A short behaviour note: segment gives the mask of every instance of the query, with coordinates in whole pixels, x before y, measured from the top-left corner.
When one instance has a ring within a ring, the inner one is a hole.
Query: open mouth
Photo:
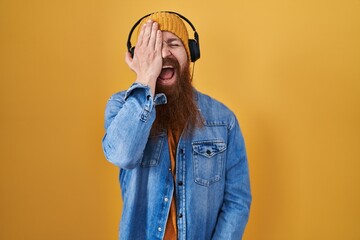
[[[174,67],[170,66],[164,66],[162,69],[160,74],[158,78],[161,80],[169,80],[174,76],[175,72],[175,71]]]

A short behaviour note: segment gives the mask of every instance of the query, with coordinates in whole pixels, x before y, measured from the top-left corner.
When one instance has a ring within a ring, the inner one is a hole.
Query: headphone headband
[[[198,59],[200,58],[199,39],[198,33],[197,32],[193,24],[187,18],[180,14],[175,12],[169,11],[162,11],[164,12],[174,14],[181,18],[183,20],[187,22],[194,32],[194,39],[189,39],[189,47],[191,56],[191,61],[194,62]],[[128,50],[133,56],[134,52],[134,47],[132,47],[131,42],[131,37],[135,29],[140,23],[143,19],[153,14],[154,13],[151,13],[144,16],[137,21],[131,29],[129,35],[128,34],[127,47]]]

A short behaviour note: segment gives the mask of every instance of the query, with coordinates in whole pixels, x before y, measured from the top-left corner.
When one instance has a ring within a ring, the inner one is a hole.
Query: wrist
[[[155,94],[156,81],[151,80],[147,80],[143,78],[137,78],[135,82],[145,86],[148,86],[150,89],[150,91],[153,97]]]

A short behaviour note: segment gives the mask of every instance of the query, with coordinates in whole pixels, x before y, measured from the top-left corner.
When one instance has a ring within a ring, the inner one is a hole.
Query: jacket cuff
[[[158,105],[166,104],[167,102],[166,94],[162,93],[155,94],[155,96],[153,99],[149,86],[136,82],[134,82],[126,92],[125,95],[125,102],[129,96],[135,91],[144,91],[144,93],[146,97],[147,100],[154,100],[151,102],[151,106],[153,103],[155,106]]]

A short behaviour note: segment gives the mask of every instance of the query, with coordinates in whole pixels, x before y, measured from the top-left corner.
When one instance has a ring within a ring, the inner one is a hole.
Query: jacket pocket
[[[193,153],[193,162],[194,180],[197,184],[205,186],[209,186],[217,181],[221,180],[223,174],[224,162],[224,158],[226,147],[225,142],[220,140],[213,140],[211,141],[200,141],[192,143]]]
[[[165,135],[160,135],[158,136],[150,136],[148,140],[147,144],[145,148],[141,162],[141,166],[144,167],[150,167],[157,166],[160,160],[160,157],[162,149],[164,143]]]

